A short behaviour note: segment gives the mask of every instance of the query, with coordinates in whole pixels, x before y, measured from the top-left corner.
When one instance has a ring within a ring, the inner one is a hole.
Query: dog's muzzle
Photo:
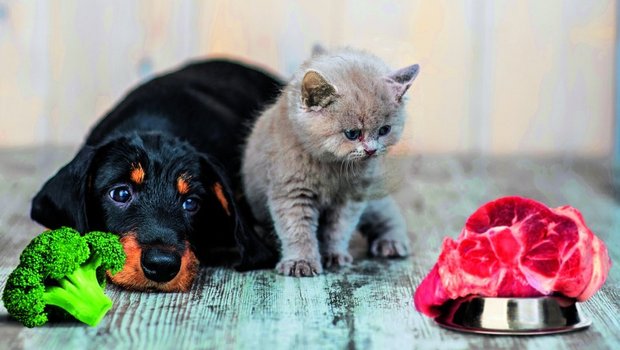
[[[198,272],[198,260],[187,242],[184,252],[180,252],[170,249],[164,249],[160,247],[142,247],[137,240],[135,234],[129,233],[120,239],[127,257],[124,268],[115,275],[107,274],[113,283],[124,288],[135,290],[147,291],[180,292],[189,290]]]

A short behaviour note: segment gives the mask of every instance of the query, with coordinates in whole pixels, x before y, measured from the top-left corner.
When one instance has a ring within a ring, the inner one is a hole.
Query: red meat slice
[[[438,316],[442,305],[451,299],[473,295],[492,297],[527,297],[560,294],[581,301],[588,300],[603,284],[612,265],[605,244],[592,233],[577,210],[569,206],[551,209],[534,200],[518,197],[504,197],[486,204],[477,210],[467,221],[457,240],[445,237],[438,261],[416,290],[414,300],[417,310],[431,317]]]

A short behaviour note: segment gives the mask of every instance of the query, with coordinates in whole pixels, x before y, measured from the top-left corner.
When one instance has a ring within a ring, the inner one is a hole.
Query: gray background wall
[[[607,156],[613,148],[614,100],[613,80],[616,1],[609,0],[402,1],[341,0],[181,1],[123,0],[92,1],[0,0],[0,147],[16,147],[46,144],[80,144],[92,124],[132,86],[160,72],[175,68],[189,60],[217,56],[241,58],[288,77],[308,55],[313,44],[319,42],[328,47],[347,45],[371,50],[395,67],[420,62],[421,73],[410,93],[409,109],[410,117],[406,135],[398,151],[412,153],[477,152],[497,154],[520,153]]]

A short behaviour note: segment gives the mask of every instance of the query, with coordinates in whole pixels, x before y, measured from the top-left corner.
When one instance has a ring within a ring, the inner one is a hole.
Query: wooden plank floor
[[[383,261],[364,258],[365,243],[358,238],[352,244],[356,261],[352,267],[336,273],[330,272],[315,278],[298,279],[281,277],[268,270],[241,274],[227,268],[203,268],[190,292],[165,294],[128,292],[109,285],[107,291],[116,304],[96,329],[79,324],[56,324],[34,329],[25,328],[9,318],[5,308],[0,305],[0,349],[130,348],[135,349],[339,349],[431,349],[435,348],[458,349],[558,349],[620,349],[620,273],[616,265],[612,268],[608,281],[600,292],[581,306],[584,313],[594,321],[587,331],[561,335],[530,337],[507,337],[468,335],[442,329],[413,309],[412,296],[415,288],[436,260],[443,236],[456,236],[468,215],[486,201],[505,195],[521,195],[534,198],[553,206],[570,204],[580,209],[589,225],[607,244],[614,262],[620,261],[620,206],[612,186],[612,172],[603,160],[590,160],[510,158],[502,159],[438,156],[418,156],[407,160],[407,178],[396,195],[406,214],[414,249],[413,257],[399,261]],[[73,148],[42,148],[26,150],[0,150],[0,286],[4,286],[7,276],[16,264],[21,250],[41,228],[29,220],[29,201],[42,182],[73,156]]]

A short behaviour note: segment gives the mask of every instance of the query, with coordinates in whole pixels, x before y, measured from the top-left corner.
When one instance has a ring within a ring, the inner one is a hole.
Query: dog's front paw
[[[303,277],[310,277],[315,276],[322,273],[322,267],[319,261],[303,260],[304,259],[296,260],[293,259],[289,260],[283,260],[278,263],[276,267],[277,272],[281,274],[286,276]]]
[[[371,243],[370,251],[371,255],[376,257],[391,258],[399,258],[407,256],[409,253],[408,243],[389,238],[378,238]]]
[[[326,268],[337,267],[341,267],[350,266],[353,260],[352,256],[348,252],[344,251],[345,252],[329,252],[324,254],[322,258],[323,264]]]

